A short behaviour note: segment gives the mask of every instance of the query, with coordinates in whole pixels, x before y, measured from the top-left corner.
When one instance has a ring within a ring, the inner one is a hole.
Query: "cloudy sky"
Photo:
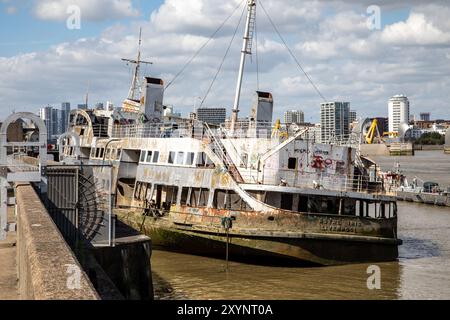
[[[165,91],[165,104],[173,105],[176,111],[186,114],[198,105],[208,90],[230,43],[230,50],[205,102],[204,106],[224,106],[231,109],[237,75],[243,28],[242,21],[236,37],[232,40],[244,7],[242,0],[0,0],[0,118],[4,118],[12,111],[36,111],[46,104],[57,106],[65,100],[75,105],[82,102],[89,87],[90,103],[111,101],[118,105],[127,95],[132,70],[119,59],[124,57],[135,58],[139,28],[143,28],[143,57],[155,64],[142,70],[147,75],[161,77],[168,83],[223,22],[234,12],[230,19],[179,78]],[[253,46],[254,55],[248,59],[241,102],[242,117],[247,115],[257,83],[257,70],[259,70],[259,90],[272,92],[275,100],[275,113],[278,118],[288,109],[302,109],[308,122],[318,121],[321,98],[298,67],[273,29],[262,8],[266,9],[294,54],[327,100],[349,101],[360,116],[387,115],[387,100],[394,94],[405,94],[411,99],[412,113],[431,112],[433,118],[450,118],[450,1],[393,0],[389,1],[363,0],[258,0],[257,19],[258,41]],[[80,28],[76,28],[73,5],[80,9]]]

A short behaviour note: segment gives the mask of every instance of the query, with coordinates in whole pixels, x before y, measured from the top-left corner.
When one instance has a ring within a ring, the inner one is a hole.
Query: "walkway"
[[[16,257],[17,253],[15,243],[16,245],[16,232],[9,232],[6,240],[0,242],[0,300],[18,300],[19,298],[18,290],[17,286],[18,282],[17,275],[17,268]],[[14,214],[14,207],[8,207],[8,218],[9,222],[15,221]]]

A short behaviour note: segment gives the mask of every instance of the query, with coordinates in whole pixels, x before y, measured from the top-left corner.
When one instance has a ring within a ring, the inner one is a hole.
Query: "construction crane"
[[[380,137],[380,134],[378,128],[378,120],[376,119],[374,119],[367,133],[365,138],[367,144],[373,144],[375,137]]]
[[[396,138],[400,135],[399,134],[398,132],[384,132],[383,135],[383,137],[387,138],[391,137]]]
[[[279,119],[277,119],[275,123],[275,125],[272,131],[272,138],[280,138],[287,139],[288,137],[288,133],[281,130],[282,129],[281,120]]]

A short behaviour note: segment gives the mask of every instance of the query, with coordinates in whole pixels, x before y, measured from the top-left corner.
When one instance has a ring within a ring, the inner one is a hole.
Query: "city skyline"
[[[448,94],[450,83],[450,0],[393,0],[387,1],[357,0],[0,0],[0,301],[142,301],[147,310],[175,318],[289,318],[304,311],[297,301],[450,299],[450,238],[450,112]]]
[[[121,58],[135,58],[139,28],[143,28],[143,57],[155,63],[143,69],[143,73],[161,77],[167,84],[216,28],[233,10],[238,0],[229,1],[220,6],[214,6],[204,0],[196,1],[166,0],[162,1],[115,1],[103,11],[104,0],[84,1],[60,1],[50,15],[46,10],[52,1],[40,0],[28,6],[7,0],[1,0],[0,5],[1,23],[9,26],[0,32],[0,81],[8,84],[0,89],[0,102],[6,112],[25,110],[36,112],[43,105],[55,105],[66,99],[77,105],[89,91],[91,101],[111,101],[117,106],[126,97],[130,82],[130,68],[120,61]],[[277,6],[275,1],[265,0],[264,4],[274,15],[275,21],[296,56],[327,100],[350,101],[358,115],[375,116],[387,116],[386,99],[401,92],[410,98],[412,108],[411,113],[430,112],[437,118],[450,118],[446,96],[450,71],[450,27],[443,18],[450,10],[450,4],[432,0],[425,5],[416,2],[398,0],[380,7],[380,27],[368,28],[370,1],[304,1],[300,8],[295,1],[285,0]],[[295,65],[260,10],[261,23],[259,31],[260,88],[274,95],[275,118],[282,118],[284,112],[300,104],[307,115],[305,122],[319,122],[321,99]],[[165,104],[171,105],[183,114],[188,114],[200,96],[205,95],[237,23],[238,13],[226,23],[225,27],[205,50],[165,94]],[[226,106],[230,114],[236,77],[240,42],[237,36],[220,74],[205,102],[206,107]],[[256,89],[255,58],[247,66],[241,105],[241,117],[250,114],[251,100]],[[82,15],[80,29],[67,29],[66,6],[70,3],[79,5]],[[23,90],[33,86],[36,90]]]
[[[11,34],[0,33],[0,66],[2,82],[9,84],[0,89],[0,101],[7,112],[23,110],[36,112],[41,105],[56,104],[61,100],[81,101],[88,90],[92,101],[112,100],[116,106],[126,97],[130,80],[130,69],[119,60],[123,57],[135,58],[139,26],[143,28],[143,56],[155,63],[142,72],[158,76],[169,82],[226,16],[231,13],[237,1],[231,1],[218,7],[203,1],[192,2],[176,0],[156,1],[120,1],[130,6],[109,6],[108,12],[101,12],[101,1],[71,1],[80,4],[82,14],[81,29],[68,30],[66,26],[67,16],[62,9],[49,16],[44,10],[49,1],[41,0],[26,6],[7,1],[1,1],[2,23],[27,22],[23,25],[32,30],[26,37],[23,27],[13,31],[16,41],[10,42]],[[429,111],[438,118],[449,118],[446,93],[449,82],[450,28],[441,17],[450,11],[450,5],[434,0],[423,6],[416,2],[398,1],[380,7],[381,13],[380,30],[370,30],[367,26],[369,2],[317,1],[305,1],[300,9],[293,1],[285,0],[282,6],[276,6],[274,1],[266,0],[264,5],[273,12],[282,34],[289,39],[288,44],[327,100],[350,101],[358,113],[373,117],[386,115],[385,100],[401,91],[411,99],[412,113],[417,114],[423,110]],[[281,118],[284,112],[300,104],[308,115],[305,121],[318,122],[321,100],[305,78],[297,69],[261,12],[261,20],[259,40],[260,70],[260,88],[274,93],[275,118]],[[177,82],[166,93],[165,102],[186,115],[192,109],[198,96],[204,96],[228,44],[237,21],[235,16],[202,55],[203,59],[196,59]],[[240,41],[236,39],[225,62],[223,69],[206,102],[206,106],[226,106],[230,113],[235,85]],[[250,113],[252,94],[256,88],[255,63],[249,63],[241,102],[242,117]],[[40,43],[50,37],[50,43]],[[407,58],[403,53],[406,49],[409,53]],[[36,89],[23,91],[24,87]],[[61,1],[61,7],[68,1]]]
[[[303,110],[293,108],[286,110],[280,119],[284,123],[289,123],[293,122],[302,123],[320,124],[320,113],[317,121],[309,122],[305,120],[308,116]],[[389,119],[389,103],[391,99],[402,95],[396,95],[389,98],[386,102],[386,112],[383,114],[377,115],[370,117],[365,114],[359,114],[355,111],[352,108],[349,113],[349,123],[355,121],[359,122],[367,119],[382,118]],[[450,116],[447,118],[442,118],[436,117],[430,112],[424,112],[419,109],[417,114],[410,113],[408,123],[412,123],[418,120],[428,122],[434,122],[444,120],[450,120]],[[56,109],[60,108],[64,110],[64,104],[68,104],[69,107],[85,109],[87,105],[84,103],[74,103],[66,101],[54,104],[47,104],[40,107],[37,113],[39,113],[39,110],[46,107],[50,107]],[[110,101],[96,101],[98,102],[89,103],[89,109],[99,109],[121,108],[116,106]],[[183,113],[176,109],[170,105],[164,106],[169,108],[171,114],[175,114],[184,118],[188,118],[195,114],[194,112],[187,110]],[[291,113],[300,113],[302,121],[286,121],[286,117],[292,117]],[[227,115],[226,119],[230,120],[227,108],[221,107],[206,106],[199,109],[224,109]],[[404,96],[405,98],[410,99],[408,97]],[[422,117],[426,116],[426,118]],[[414,119],[410,118],[414,117]]]

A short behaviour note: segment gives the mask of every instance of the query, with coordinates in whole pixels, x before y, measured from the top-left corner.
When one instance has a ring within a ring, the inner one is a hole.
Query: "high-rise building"
[[[111,101],[107,101],[106,104],[106,110],[111,111],[115,110],[114,109],[114,105]]]
[[[61,109],[62,113],[61,117],[62,125],[62,132],[66,132],[68,127],[69,118],[70,116],[71,106],[69,102],[63,102],[61,105]]]
[[[410,105],[409,101],[407,97],[403,95],[396,95],[390,99],[388,107],[389,111],[389,132],[399,132],[400,125],[404,123],[407,124],[409,123],[410,115]]]
[[[286,111],[284,114],[284,120],[285,124],[300,124],[304,123],[304,112],[299,110],[293,110],[291,111]]]
[[[53,128],[53,123],[54,125],[53,118],[53,109],[51,106],[47,106],[39,109],[39,116],[43,121],[46,127],[47,131],[47,139],[51,139],[50,138],[53,134],[54,129]]]
[[[423,121],[430,121],[431,119],[431,115],[428,111],[427,113],[420,113],[420,120]]]
[[[350,111],[349,116],[349,122],[350,124],[356,121],[357,119],[357,115],[356,111],[352,111],[354,110]]]
[[[219,125],[220,124],[225,123],[226,117],[226,108],[198,108],[196,114],[197,112],[197,119],[200,121],[206,122],[207,123]]]
[[[61,103],[61,109],[53,108],[52,106],[48,106],[41,108],[39,112],[39,116],[44,122],[46,126],[47,130],[47,135],[49,140],[53,138],[51,137],[63,134],[67,130],[68,124],[68,119],[70,112],[70,103]]]
[[[321,120],[321,139],[323,143],[329,140],[330,138],[335,137],[339,139],[344,139],[348,136],[350,131],[349,127],[350,109],[350,102],[327,102],[321,104],[321,112],[320,116]]]
[[[61,117],[61,110],[55,109],[57,108],[52,108],[52,117],[51,115],[52,129],[51,134],[53,135],[57,135],[61,134],[62,126],[62,121],[60,121]]]

